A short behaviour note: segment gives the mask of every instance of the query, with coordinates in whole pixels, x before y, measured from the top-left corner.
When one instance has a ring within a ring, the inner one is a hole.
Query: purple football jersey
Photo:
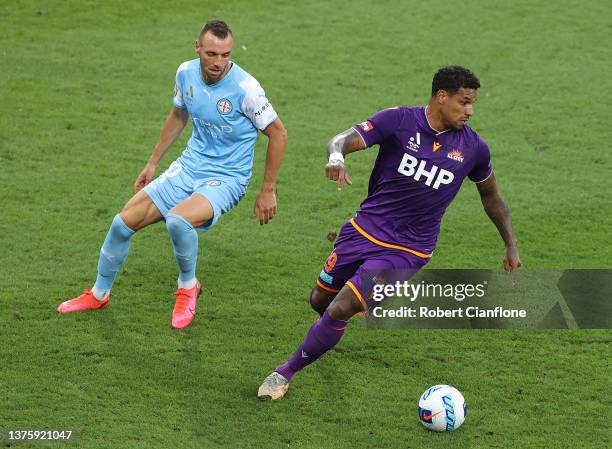
[[[467,124],[458,130],[436,131],[430,126],[425,114],[425,107],[400,107],[383,110],[375,114],[366,121],[353,127],[363,138],[367,147],[379,144],[380,149],[369,182],[368,195],[361,205],[353,220],[357,227],[373,238],[384,243],[404,247],[428,257],[434,250],[438,237],[442,218],[446,209],[456,195],[465,177],[475,182],[481,182],[487,179],[492,172],[488,145]]]

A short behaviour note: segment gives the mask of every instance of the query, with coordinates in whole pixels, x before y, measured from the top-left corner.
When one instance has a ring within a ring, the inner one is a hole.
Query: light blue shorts
[[[214,215],[212,219],[196,229],[207,230],[213,227],[221,216],[233,208],[245,195],[248,181],[237,178],[225,177],[194,177],[175,160],[166,171],[144,188],[145,193],[150,197],[165,219],[171,209],[195,193],[201,194],[212,204]]]

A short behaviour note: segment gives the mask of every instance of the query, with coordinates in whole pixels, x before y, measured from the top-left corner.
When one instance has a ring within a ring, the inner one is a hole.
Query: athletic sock
[[[179,269],[179,283],[183,282],[187,283],[195,279],[195,272],[198,253],[198,237],[197,232],[191,224],[181,216],[174,214],[168,214],[166,217],[166,225],[172,241],[174,252]]]
[[[117,273],[127,257],[129,250],[131,238],[135,231],[127,226],[119,214],[114,217],[100,252],[98,264],[98,272],[96,280],[92,290],[96,299],[101,300],[110,292]]]
[[[343,335],[348,321],[342,320],[338,320],[331,318],[326,310],[321,317],[313,324],[300,345],[295,352],[286,363],[277,367],[275,371],[282,375],[289,381],[294,374],[315,361],[339,342]]]
[[[197,281],[195,277],[190,280],[186,281],[183,281],[179,278],[177,281],[178,285],[178,288],[183,289],[190,289],[194,288],[197,284]]]
[[[93,286],[91,290],[95,298],[100,301],[103,301],[104,299],[108,294],[108,292],[106,291],[101,290],[94,286]]]

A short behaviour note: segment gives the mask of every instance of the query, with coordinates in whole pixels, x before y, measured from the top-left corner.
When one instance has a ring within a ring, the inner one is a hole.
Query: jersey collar
[[[445,133],[449,131],[448,129],[447,129],[443,131],[439,131],[433,128],[428,120],[426,112],[427,112],[428,106],[426,106],[421,109],[422,117],[422,122],[426,129],[436,136],[438,136]]]

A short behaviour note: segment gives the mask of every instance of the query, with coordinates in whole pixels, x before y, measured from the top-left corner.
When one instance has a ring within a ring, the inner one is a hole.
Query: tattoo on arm
[[[334,153],[341,153],[343,156],[353,152],[361,150],[366,148],[365,143],[361,135],[354,129],[350,128],[332,138],[328,144],[327,148],[328,156]]]
[[[513,229],[509,209],[496,184],[493,174],[489,179],[477,185],[485,211],[490,219],[496,226],[506,246],[516,246],[516,238]]]

